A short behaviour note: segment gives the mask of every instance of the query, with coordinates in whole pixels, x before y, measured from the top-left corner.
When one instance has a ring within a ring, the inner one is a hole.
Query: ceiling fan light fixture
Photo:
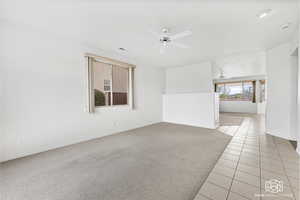
[[[162,31],[162,33],[166,34],[169,33],[169,28],[163,28]]]
[[[272,10],[273,9],[266,9],[264,10],[257,15],[258,18],[261,19],[265,18],[266,17],[271,14]]]

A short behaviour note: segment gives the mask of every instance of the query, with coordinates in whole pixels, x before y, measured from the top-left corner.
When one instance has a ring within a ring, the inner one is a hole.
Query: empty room
[[[296,0],[167,0],[163,1],[129,0],[0,0],[0,200],[253,200],[300,200],[300,86],[299,51],[300,37],[299,16],[300,2]]]

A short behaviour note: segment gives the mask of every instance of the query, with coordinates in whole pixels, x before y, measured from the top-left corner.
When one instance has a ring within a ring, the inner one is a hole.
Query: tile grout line
[[[262,166],[261,159],[261,144],[262,146],[260,134],[256,134],[254,130],[254,132],[250,134],[250,129],[251,121],[253,124],[253,120],[249,119],[248,118],[248,123],[245,123],[243,127],[240,126],[235,132],[232,139],[236,136],[235,138],[244,138],[242,142],[240,153],[237,157],[238,157],[237,164],[236,162],[236,166],[234,169],[233,177],[230,177],[220,173],[216,173],[222,176],[229,178],[231,178],[231,183],[229,189],[228,189],[217,184],[212,182],[208,181],[209,183],[225,190],[227,190],[226,199],[227,200],[228,200],[230,192],[231,193],[233,193],[241,197],[244,197],[245,199],[249,199],[249,197],[247,197],[237,192],[231,191],[232,186],[235,179],[235,176],[238,170],[237,169],[240,162],[241,157],[242,153],[245,148],[247,141],[247,139],[252,137],[257,138],[258,144],[258,151],[259,151],[257,155],[259,160],[259,167],[258,167],[260,171],[258,176],[259,180],[259,185],[258,187],[260,194],[262,189],[261,166]],[[236,135],[243,129],[248,130],[243,133],[240,134],[242,135]],[[240,181],[243,183],[252,186],[257,187],[246,182]],[[201,196],[206,197],[205,195],[200,193]],[[228,167],[225,164],[224,167]],[[262,197],[258,198],[262,200]],[[248,174],[250,173],[244,172]],[[227,160],[230,161],[232,160]],[[210,199],[212,198],[207,198]]]
[[[258,145],[256,157],[258,156],[258,164],[259,172],[257,176],[247,172],[247,171],[243,172],[259,178],[259,186],[258,191],[260,195],[258,199],[260,200],[264,199],[263,196],[263,185],[264,187],[263,181],[265,180],[262,176],[263,158],[265,154],[263,154],[265,145],[262,135],[266,132],[254,128],[257,122],[257,120],[250,118],[246,118],[243,124],[236,129],[232,138],[229,144],[232,144],[232,140],[236,139],[236,141],[239,141],[240,150],[238,151],[235,148],[235,152],[240,152],[240,155],[233,154],[231,155],[236,155],[236,161],[232,161],[231,159],[223,159],[226,161],[236,162],[236,166],[229,167],[226,165],[221,165],[226,168],[226,167],[233,169],[233,174],[231,177],[217,172],[216,173],[222,176],[229,178],[230,184],[228,189],[216,183],[208,181],[207,182],[224,190],[228,192],[223,196],[226,200],[230,200],[230,193],[240,196],[240,198],[244,197],[246,199],[253,199],[238,192],[231,191],[233,186],[234,181],[239,181],[235,177],[239,170],[237,170],[239,165],[242,158],[242,154],[247,146],[247,141],[251,142],[255,142],[255,137]],[[292,186],[291,182],[293,177],[289,177],[287,172],[288,168],[285,167],[284,163],[284,152],[280,145],[279,141],[277,142],[275,137],[271,136],[270,143],[272,140],[274,145],[271,149],[272,153],[278,152],[278,163],[281,163],[283,166],[283,171],[281,175],[285,175],[287,180],[287,185],[291,190],[290,194],[292,195],[292,199],[298,198],[295,194],[296,192]],[[249,182],[240,181],[242,183],[252,186],[256,187],[257,186],[247,183]],[[212,200],[211,198],[204,195],[200,194],[201,196],[205,197],[210,200]],[[267,172],[274,173],[278,174],[272,171],[266,170]],[[251,167],[256,167],[253,165],[248,165]],[[270,158],[272,160],[276,158]],[[221,159],[219,157],[218,161]],[[232,153],[228,153],[229,155]]]
[[[212,199],[209,197],[207,197],[207,196],[200,193],[200,196],[207,198],[209,200],[214,200]],[[194,200],[196,198],[195,196]]]
[[[210,182],[209,183],[222,188],[228,190],[228,189],[221,186],[215,184],[209,181],[208,181],[207,180],[207,179],[212,172],[213,171],[210,171],[203,184],[207,181],[208,182]],[[232,140],[236,134],[239,130],[242,124],[234,131],[234,133],[230,141],[227,145],[223,153],[224,153],[226,149],[228,146],[228,145]],[[195,196],[194,196],[193,200],[197,197],[198,194],[200,194],[200,195],[205,197],[209,199],[212,199],[208,197],[201,193],[200,192],[201,189],[203,185],[199,188],[199,189]],[[222,175],[229,178],[229,177],[222,174],[220,174],[216,172],[217,174]],[[229,128],[228,126],[225,132],[225,135],[226,133]],[[216,163],[220,160],[220,157],[219,157]],[[238,166],[238,163],[237,164]]]
[[[286,171],[284,163],[280,153],[276,142],[274,137],[272,135],[272,138],[274,142],[277,152],[279,155],[280,160],[283,166],[283,169],[285,174],[288,181],[289,186],[291,190],[292,196],[293,194],[293,200],[294,198],[295,200],[296,196],[292,187],[290,179]]]
[[[237,163],[236,167],[235,168],[233,176],[231,182],[230,186],[228,190],[227,197],[226,195],[226,200],[228,200],[229,196],[229,194],[230,194],[234,179],[239,163],[241,156],[245,143],[245,137],[244,139],[240,153]],[[249,125],[247,125],[247,127],[246,138],[248,135]],[[237,132],[238,132],[241,127],[243,124],[239,127],[239,128]],[[233,136],[234,138],[237,133]],[[247,119],[246,117],[245,121]]]
[[[259,186],[254,185],[244,181],[236,179],[237,182],[240,182],[246,185],[252,186],[253,187],[259,188]],[[213,172],[221,176],[223,176],[227,178],[231,179],[231,177],[224,175],[218,172]],[[210,183],[222,188],[225,188],[226,190],[226,188],[222,186],[212,182],[208,181]],[[248,174],[248,175],[253,176],[255,175]],[[244,195],[237,193],[241,196],[242,196]],[[244,173],[246,172],[240,171]],[[260,177],[255,176],[258,178]],[[234,193],[236,193],[235,191]]]
[[[228,189],[222,186],[218,185],[215,183],[209,181],[207,182],[222,189],[227,190],[228,190]],[[237,195],[249,200],[252,200],[242,194],[232,191],[229,192],[232,193],[237,194]],[[248,183],[237,180],[237,181],[245,184],[250,186],[254,186],[252,185],[251,185]],[[201,193],[199,194],[206,197],[204,194]],[[210,197],[209,199],[211,199]]]

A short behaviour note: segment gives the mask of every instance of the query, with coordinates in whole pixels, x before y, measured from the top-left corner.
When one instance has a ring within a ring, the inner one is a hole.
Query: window
[[[113,105],[127,105],[128,103],[128,91],[129,83],[128,78],[129,80],[129,70],[130,69],[117,66],[113,66],[112,71],[113,82],[112,87],[112,97],[111,95]]]
[[[131,65],[110,59],[97,56],[88,56],[88,68],[89,96],[89,111],[93,113],[94,108],[97,107],[111,106],[120,105],[129,105],[132,107],[133,102],[131,93],[134,91],[132,91],[133,67]]]
[[[94,103],[96,107],[99,106],[107,106],[111,105],[110,99],[111,93],[111,86],[112,80],[111,73],[112,67],[111,65],[99,62],[94,62],[93,65],[93,78],[94,84],[93,82],[94,96]]]
[[[112,65],[96,61],[95,61],[93,65],[94,94],[95,98],[94,102],[96,107],[100,106],[121,105],[127,105],[128,103],[129,72],[129,69],[115,65]]]
[[[251,101],[255,102],[255,82],[251,81],[242,81],[240,82],[218,83],[216,85],[216,92],[220,93],[220,100],[225,101]]]

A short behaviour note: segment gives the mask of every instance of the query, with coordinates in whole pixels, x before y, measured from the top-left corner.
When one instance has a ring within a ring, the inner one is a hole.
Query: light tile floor
[[[245,118],[240,126],[221,126],[218,130],[234,136],[231,141],[204,183],[198,193],[194,200],[282,200],[287,199],[300,200],[300,180],[299,176],[300,164],[300,158],[289,141],[276,137],[271,136],[264,133],[264,117],[257,115],[235,114],[224,114],[226,115],[241,116]],[[273,183],[271,189],[267,190],[266,183]],[[272,188],[274,193],[270,192]],[[283,192],[277,190],[283,189]]]

